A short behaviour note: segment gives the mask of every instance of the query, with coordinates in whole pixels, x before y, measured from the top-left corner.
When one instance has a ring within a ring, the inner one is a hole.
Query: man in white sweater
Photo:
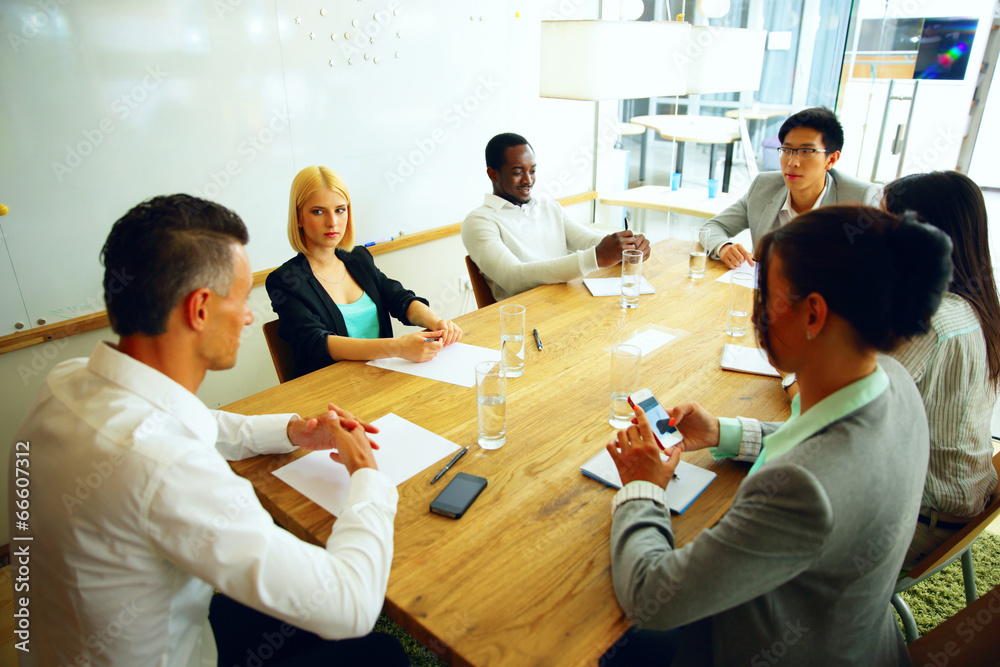
[[[612,266],[620,262],[623,250],[639,249],[647,260],[651,251],[649,243],[642,235],[626,230],[604,235],[571,220],[558,203],[550,199],[531,198],[531,190],[535,181],[536,162],[532,148],[524,137],[513,133],[504,133],[491,138],[486,147],[487,174],[493,185],[493,193],[485,196],[484,204],[471,212],[462,224],[462,238],[467,251],[482,273],[498,301],[544,284],[561,283],[587,274],[601,267]]]

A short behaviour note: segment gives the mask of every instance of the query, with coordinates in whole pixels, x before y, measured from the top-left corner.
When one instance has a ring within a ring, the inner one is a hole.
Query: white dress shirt
[[[596,245],[606,236],[571,220],[560,205],[553,200],[532,198],[527,204],[517,206],[494,194],[487,194],[483,205],[472,211],[463,222],[461,233],[463,242],[470,256],[480,269],[498,301],[544,284],[562,283],[597,270]]]
[[[335,524],[325,549],[301,541],[276,525],[257,500],[250,482],[234,474],[226,461],[260,454],[292,451],[285,430],[292,414],[248,417],[207,409],[195,395],[154,369],[101,342],[89,359],[74,359],[54,367],[16,434],[17,441],[30,443],[30,518],[27,530],[14,530],[14,537],[31,535],[30,554],[31,653],[18,652],[24,665],[173,665],[215,664],[215,644],[206,620],[213,587],[250,607],[330,639],[360,636],[370,632],[382,606],[392,559],[397,490],[388,478],[378,471],[363,469],[351,476],[347,506]],[[10,484],[12,512],[15,486]]]
[[[787,193],[783,206],[779,211],[773,229],[784,226],[800,214],[793,209],[791,199],[791,193],[790,189]],[[829,187],[831,176],[827,174],[824,187],[809,211],[815,210],[823,205],[823,200]]]

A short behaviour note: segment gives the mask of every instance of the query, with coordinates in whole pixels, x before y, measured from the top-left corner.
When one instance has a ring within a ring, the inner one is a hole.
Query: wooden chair
[[[467,267],[478,308],[482,308],[496,303],[496,299],[494,298],[490,289],[476,263],[467,255],[465,259]]]
[[[1000,634],[992,623],[983,624],[981,618],[984,611],[990,620],[1000,619],[994,610],[1000,600],[1000,586],[997,586],[914,642],[908,645],[908,651],[913,665],[946,664],[950,667],[983,667],[996,665],[1000,654]]]
[[[278,332],[279,319],[265,323],[262,328],[280,384],[294,378],[295,361],[294,356],[294,351],[291,345],[279,337]]]
[[[987,526],[1000,516],[1000,481],[990,503],[982,512],[937,549],[912,568],[897,582],[891,602],[901,618],[904,626],[904,636],[908,645],[920,637],[913,614],[899,593],[934,575],[957,559],[961,559],[963,578],[967,605],[972,605],[977,599],[975,576],[971,554],[971,546]],[[1000,476],[1000,452],[993,457],[993,465]]]

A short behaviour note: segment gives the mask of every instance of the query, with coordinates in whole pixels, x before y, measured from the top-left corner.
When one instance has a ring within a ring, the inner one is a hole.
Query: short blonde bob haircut
[[[307,250],[302,229],[299,225],[298,215],[301,207],[312,194],[321,188],[325,188],[342,196],[346,200],[348,213],[346,229],[342,233],[338,247],[350,250],[354,244],[354,228],[350,194],[345,183],[337,173],[325,166],[310,166],[301,170],[294,178],[291,186],[289,200],[288,234],[289,242],[295,251],[306,254]]]

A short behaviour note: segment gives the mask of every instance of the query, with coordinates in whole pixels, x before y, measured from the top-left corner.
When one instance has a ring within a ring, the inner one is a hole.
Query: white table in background
[[[645,232],[645,210],[652,210],[687,215],[709,219],[719,214],[742,196],[743,192],[733,193],[719,192],[717,197],[709,199],[707,187],[683,187],[673,192],[669,186],[646,185],[624,191],[602,194],[597,198],[600,204],[638,208],[640,212],[637,229],[641,232]]]

